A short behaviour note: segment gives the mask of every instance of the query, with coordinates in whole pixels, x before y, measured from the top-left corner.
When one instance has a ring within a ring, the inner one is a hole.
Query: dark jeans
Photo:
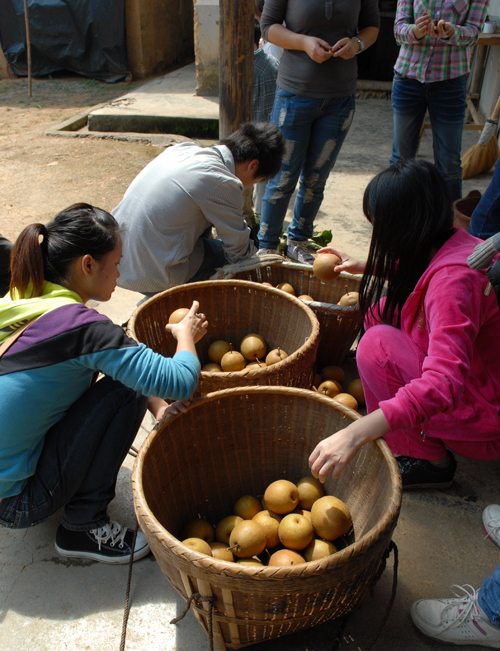
[[[497,163],[492,180],[472,215],[469,227],[470,234],[485,240],[500,232],[500,164]]]
[[[452,202],[462,197],[462,186],[461,150],[463,125],[466,107],[466,79],[465,75],[452,79],[437,82],[423,83],[415,79],[406,78],[394,73],[392,90],[392,103],[394,123],[393,142],[390,165],[402,159],[415,158],[418,148],[422,123],[427,109],[429,114],[433,137],[434,162],[436,167],[443,176],[447,184]]]
[[[147,397],[108,377],[104,377],[95,383],[75,402],[62,420],[57,423],[47,432],[42,452],[34,475],[28,479],[26,486],[20,494],[0,501],[0,524],[13,528],[25,528],[36,525],[64,507],[62,523],[66,528],[76,531],[85,531],[103,526],[108,522],[107,507],[114,497],[118,471],[138,431],[147,407]]]
[[[13,247],[13,243],[0,235],[0,297],[2,297],[8,292],[10,280],[10,253]]]
[[[225,253],[223,244],[221,240],[212,238],[212,228],[210,225],[200,237],[202,241],[204,249],[204,258],[198,270],[187,282],[195,282],[208,280],[214,273],[218,269],[229,263]]]

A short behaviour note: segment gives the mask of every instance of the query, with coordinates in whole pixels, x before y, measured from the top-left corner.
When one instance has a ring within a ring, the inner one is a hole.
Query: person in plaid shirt
[[[401,47],[394,69],[392,100],[394,127],[391,165],[400,159],[416,157],[422,123],[428,109],[432,130],[435,165],[445,178],[452,200],[460,199],[462,192],[461,144],[466,104],[466,75],[470,69],[471,48],[476,43],[486,16],[488,0],[398,0],[394,32],[396,40]]]

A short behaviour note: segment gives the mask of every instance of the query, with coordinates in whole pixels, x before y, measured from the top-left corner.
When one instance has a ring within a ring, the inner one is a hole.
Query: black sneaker
[[[55,548],[60,555],[73,558],[94,560],[110,564],[127,564],[130,560],[134,530],[121,526],[118,522],[112,521],[102,527],[88,531],[75,531],[69,530],[60,525],[56,533]],[[138,530],[134,550],[134,561],[146,556],[151,551],[143,533]]]
[[[451,486],[456,471],[457,463],[453,454],[449,450],[448,453],[450,459],[448,464],[443,467],[437,467],[428,461],[407,456],[399,456],[397,459],[402,478],[403,490],[422,488],[447,488]]]

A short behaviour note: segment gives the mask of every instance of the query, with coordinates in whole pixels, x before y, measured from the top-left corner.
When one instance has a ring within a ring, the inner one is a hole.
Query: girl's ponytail
[[[46,248],[47,244],[48,231],[44,224],[36,223],[28,226],[24,229],[18,237],[11,253],[11,260],[10,265],[11,271],[10,292],[11,298],[14,298],[14,289],[17,289],[20,298],[26,298],[29,283],[32,282],[32,289],[30,298],[37,298],[42,292],[44,280],[44,262],[42,248]]]

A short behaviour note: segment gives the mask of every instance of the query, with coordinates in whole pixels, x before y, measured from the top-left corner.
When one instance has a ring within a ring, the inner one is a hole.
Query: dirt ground
[[[54,76],[54,78],[34,79],[32,87],[33,97],[29,97],[27,79],[1,79],[0,85],[0,233],[14,240],[25,225],[35,221],[46,222],[61,209],[75,202],[83,201],[110,210],[116,206],[131,181],[144,166],[160,152],[159,148],[150,144],[80,138],[49,137],[44,135],[46,131],[92,106],[116,98],[143,82],[110,84],[75,76]]]

